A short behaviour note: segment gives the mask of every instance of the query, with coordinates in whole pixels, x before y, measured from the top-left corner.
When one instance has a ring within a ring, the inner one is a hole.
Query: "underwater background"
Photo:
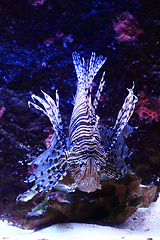
[[[135,93],[139,99],[134,113],[130,121],[130,125],[137,128],[126,141],[133,154],[126,161],[127,165],[141,178],[143,184],[155,184],[159,190],[160,184],[160,68],[160,45],[159,41],[160,23],[160,1],[124,1],[97,1],[43,0],[11,0],[0,2],[0,29],[1,33],[0,40],[0,213],[1,219],[7,219],[17,224],[22,224],[27,210],[22,207],[17,214],[16,196],[30,188],[29,184],[24,183],[28,175],[33,170],[28,168],[27,163],[31,161],[48,147],[50,134],[53,134],[50,122],[44,115],[33,109],[28,109],[28,102],[32,93],[40,95],[41,89],[51,96],[55,96],[55,90],[58,89],[60,97],[60,110],[62,115],[65,132],[67,133],[71,113],[73,107],[72,103],[76,88],[76,79],[74,67],[72,61],[72,52],[77,50],[84,58],[89,58],[92,52],[107,57],[107,61],[98,74],[94,84],[96,88],[103,71],[106,71],[104,90],[99,104],[98,113],[101,119],[109,125],[113,125],[127,93],[126,88],[131,88],[135,81]]]

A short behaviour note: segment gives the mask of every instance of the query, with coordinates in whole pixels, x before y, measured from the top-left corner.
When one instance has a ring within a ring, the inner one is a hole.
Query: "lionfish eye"
[[[100,172],[101,171],[101,167],[99,165],[97,166],[96,167],[97,172]]]
[[[79,166],[80,168],[84,169],[86,165],[84,163],[80,163]]]

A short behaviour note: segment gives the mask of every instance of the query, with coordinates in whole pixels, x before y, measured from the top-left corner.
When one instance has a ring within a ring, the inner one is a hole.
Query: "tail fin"
[[[92,83],[94,78],[99,70],[103,65],[105,62],[107,58],[104,57],[100,55],[101,56],[96,57],[96,55],[93,51],[91,57],[91,58],[86,60],[86,62],[83,57],[81,62],[81,60],[80,56],[77,52],[73,52],[72,57],[73,57],[73,61],[75,68],[77,76],[78,82],[77,90],[76,95],[77,96],[80,90],[83,89],[87,91],[87,92],[92,91]]]
[[[92,105],[92,95],[91,97],[92,90],[92,86],[93,80],[95,76],[106,60],[107,59],[102,56],[98,56],[97,57],[95,53],[92,53],[91,58],[85,61],[82,58],[82,62],[80,56],[77,52],[73,52],[73,63],[74,63],[77,76],[78,80],[78,84],[76,93],[75,98],[74,107],[71,118],[70,123],[69,130],[69,134],[70,144],[71,144],[81,138],[83,139],[85,137],[89,139],[97,132],[97,126],[98,116],[97,118],[95,114],[95,110],[97,107],[99,98],[100,98],[104,83],[104,73],[103,75],[95,98]]]

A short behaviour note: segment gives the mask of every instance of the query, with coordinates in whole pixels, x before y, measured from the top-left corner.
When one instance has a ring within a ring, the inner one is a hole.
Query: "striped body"
[[[48,95],[44,93],[45,100],[32,94],[32,98],[37,100],[44,106],[45,110],[44,110],[34,103],[28,102],[38,109],[42,111],[49,117],[54,129],[54,133],[52,138],[50,147],[30,164],[35,164],[35,170],[28,180],[28,182],[36,181],[30,191],[46,191],[50,190],[57,185],[57,183],[65,177],[68,172],[70,172],[75,183],[73,187],[85,192],[93,192],[101,188],[100,180],[102,175],[105,174],[107,179],[118,178],[122,177],[124,173],[111,160],[113,159],[124,158],[123,150],[125,131],[128,122],[134,110],[137,99],[133,92],[133,88],[129,89],[129,93],[118,115],[115,125],[112,130],[109,138],[109,142],[103,146],[101,143],[102,141],[98,127],[99,117],[95,114],[104,84],[104,73],[103,75],[94,99],[92,96],[92,84],[95,76],[106,60],[103,56],[96,57],[95,53],[92,53],[91,58],[86,61],[82,60],[77,52],[73,52],[73,62],[75,66],[78,82],[77,91],[74,100],[74,106],[69,127],[69,148],[63,133],[63,127],[61,117],[59,110],[59,99],[57,91],[56,94],[56,102]]]

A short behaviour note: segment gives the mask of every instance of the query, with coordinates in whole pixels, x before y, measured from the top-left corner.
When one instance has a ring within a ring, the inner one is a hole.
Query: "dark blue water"
[[[66,134],[72,109],[72,102],[76,87],[76,78],[71,56],[73,51],[77,50],[84,58],[89,58],[93,51],[108,58],[102,69],[98,74],[95,84],[99,81],[102,71],[106,70],[106,82],[103,93],[103,99],[100,103],[98,113],[102,119],[114,121],[127,93],[126,88],[130,88],[135,81],[135,93],[142,91],[156,102],[160,94],[159,74],[160,70],[159,58],[160,48],[159,38],[160,26],[160,1],[80,1],[76,2],[68,0],[55,1],[47,0],[42,4],[35,4],[36,1],[15,1],[11,0],[0,3],[0,108],[5,106],[5,111],[0,121],[0,196],[1,200],[0,209],[1,216],[22,223],[27,210],[17,212],[15,200],[18,194],[23,192],[30,187],[23,182],[27,176],[27,163],[46,149],[44,141],[48,135],[46,130],[50,128],[49,120],[37,111],[28,108],[27,103],[32,93],[40,95],[41,88],[54,98],[55,88],[59,90],[61,110]],[[160,138],[157,130],[160,126],[159,122],[154,120],[151,124],[144,120],[139,120],[139,116],[135,112],[130,124],[134,126],[139,126],[138,130],[129,138],[128,143],[133,152],[132,158],[125,160],[147,184],[153,182],[159,186],[159,172],[160,168],[159,155]],[[125,19],[120,18],[122,12],[129,12],[133,19],[133,23],[128,23],[120,34],[124,34],[119,42],[117,33],[114,29],[113,23],[117,17],[124,23]],[[136,35],[134,27],[136,21],[135,27],[142,30],[142,34]],[[17,220],[19,215],[19,213],[23,220]],[[9,215],[12,210],[15,214]],[[159,111],[158,107],[155,111]]]

